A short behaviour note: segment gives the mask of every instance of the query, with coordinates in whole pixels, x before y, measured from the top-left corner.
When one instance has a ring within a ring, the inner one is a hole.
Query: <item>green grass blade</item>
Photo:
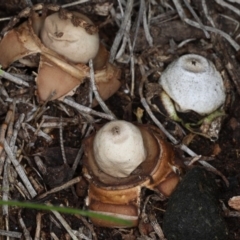
[[[120,218],[109,216],[102,214],[89,211],[81,210],[68,207],[53,206],[42,204],[33,203],[29,202],[11,201],[6,201],[0,200],[0,205],[5,205],[19,207],[32,209],[39,210],[52,211],[56,211],[60,213],[71,214],[77,214],[88,217],[101,219],[105,221],[113,222],[117,224],[128,226],[132,225],[131,224],[131,221],[125,220]]]

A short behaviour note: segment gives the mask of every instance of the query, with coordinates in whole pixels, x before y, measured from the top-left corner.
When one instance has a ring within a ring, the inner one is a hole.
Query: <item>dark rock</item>
[[[163,232],[168,240],[208,240],[224,240],[228,239],[228,230],[222,214],[218,199],[217,198],[218,188],[210,173],[201,168],[197,167],[188,172],[173,194],[170,198],[164,218],[163,223]]]

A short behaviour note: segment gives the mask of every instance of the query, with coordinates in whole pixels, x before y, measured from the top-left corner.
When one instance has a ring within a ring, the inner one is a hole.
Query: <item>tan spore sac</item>
[[[161,85],[163,89],[174,102],[177,110],[180,112],[186,112],[193,111],[201,115],[207,115],[213,112],[224,104],[226,96],[225,91],[223,80],[220,73],[216,69],[212,62],[205,58],[199,55],[193,54],[186,54],[171,63],[163,72],[159,80],[159,84]]]
[[[89,209],[96,212],[119,217],[131,221],[131,226],[119,226],[108,222],[91,219],[94,224],[105,227],[130,227],[137,226],[140,211],[141,191],[142,188],[147,188],[167,196],[171,195],[179,181],[179,176],[173,169],[180,169],[179,160],[172,146],[163,139],[162,138],[162,133],[148,125],[142,125],[136,124],[135,127],[140,131],[145,151],[144,158],[142,162],[136,164],[135,170],[131,169],[130,173],[125,177],[117,177],[117,170],[114,170],[115,175],[106,173],[99,167],[98,156],[95,155],[94,144],[96,133],[87,138],[84,143],[85,154],[83,168],[83,173],[86,179],[89,183],[88,197],[86,202]],[[116,163],[119,169],[121,168],[121,164]],[[137,144],[132,147],[137,147]],[[128,147],[131,148],[130,143]],[[126,156],[128,153],[126,149]]]
[[[62,19],[59,17],[59,13],[55,13],[48,16],[45,20],[40,34],[43,44],[52,50],[63,56],[70,61],[74,63],[88,63],[89,60],[95,58],[98,52],[99,48],[99,38],[98,33],[92,34],[87,33],[86,30],[79,26],[78,27],[73,25],[70,19]],[[92,21],[88,18],[82,14],[73,11],[73,14],[81,18],[87,22],[92,24]]]

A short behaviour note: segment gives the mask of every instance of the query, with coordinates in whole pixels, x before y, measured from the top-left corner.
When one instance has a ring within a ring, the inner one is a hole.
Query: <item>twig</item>
[[[27,123],[22,123],[22,127],[25,129],[28,129],[32,131],[36,136],[43,137],[47,142],[51,142],[52,140],[52,139],[49,135],[45,133],[41,130],[39,128],[38,132],[37,129],[36,129],[29,124]]]
[[[62,225],[69,234],[73,240],[78,240],[78,239],[69,225],[66,221],[61,215],[61,214],[56,211],[52,211],[52,212]],[[49,203],[48,205],[50,205]]]
[[[112,63],[113,63],[114,60],[120,43],[122,39],[125,32],[126,27],[128,23],[129,20],[130,22],[131,12],[132,14],[133,2],[135,1],[131,0],[128,0],[127,2],[126,9],[124,14],[124,18],[121,25],[119,30],[114,40],[112,47],[110,51],[110,55],[109,62]]]
[[[17,181],[15,181],[14,185],[26,200],[27,197],[27,199],[31,199],[31,197],[28,192],[27,190],[21,182]]]
[[[145,4],[145,0],[140,0],[140,5],[138,15],[136,26],[136,27],[133,40],[133,41],[132,47],[134,50],[136,42],[139,30],[140,25],[142,21],[144,8]]]
[[[229,9],[235,13],[240,16],[240,10],[230,4],[229,4],[225,1],[219,0],[215,0],[216,3],[220,5]]]
[[[59,135],[60,141],[60,146],[63,160],[64,164],[68,165],[65,151],[64,147],[63,134],[62,118],[62,116],[61,114],[60,121]]]
[[[183,0],[185,5],[186,5],[188,9],[191,13],[195,19],[196,20],[203,31],[206,37],[206,38],[210,38],[210,36],[208,32],[206,30],[200,19],[197,15],[196,13],[187,0]]]
[[[95,81],[94,76],[93,62],[91,58],[89,62],[90,72],[90,81],[92,89],[93,92],[97,101],[105,113],[112,116],[114,120],[115,118],[116,120],[116,117],[101,98],[98,92]]]
[[[13,231],[10,231],[0,230],[0,236],[4,236],[12,238],[21,238],[22,237],[22,233]]]
[[[54,232],[50,232],[51,238],[54,240],[59,240],[59,239]]]
[[[81,177],[77,177],[60,186],[52,189],[49,191],[37,197],[39,199],[43,198],[50,194],[58,192],[71,186],[81,181]]]
[[[75,6],[79,4],[80,4],[90,1],[88,0],[80,0],[70,3],[61,5],[62,8],[65,8]]]
[[[86,219],[87,218],[82,217],[84,216],[79,215],[75,215],[75,217],[76,217],[82,221],[85,226],[89,229],[92,235],[92,239],[95,240],[97,240],[97,236],[94,230],[94,229],[93,225],[89,223]]]
[[[9,163],[6,161],[4,165],[3,179],[2,182],[2,200],[7,201],[9,196],[9,180],[8,176],[9,170]],[[2,212],[3,216],[7,216],[8,218],[8,205],[3,205],[2,208]],[[7,227],[6,229],[8,229]]]
[[[143,24],[145,35],[145,36],[150,47],[154,46],[153,45],[153,41],[152,37],[150,33],[149,26],[147,20],[146,5],[144,0],[143,5]]]
[[[150,213],[149,215],[149,219],[151,224],[154,229],[155,233],[156,233],[160,240],[166,240],[166,238],[164,236],[162,229],[157,221],[157,220],[154,214]]]
[[[131,20],[129,20],[125,30],[125,32],[122,42],[121,46],[118,51],[115,57],[115,59],[119,60],[123,54],[124,54],[125,50],[129,37],[129,33],[131,26]]]
[[[29,181],[30,181],[34,188],[37,192],[38,194],[42,192],[44,188],[37,180],[37,178],[31,175],[29,177]],[[34,170],[38,173],[35,169]]]
[[[27,229],[25,224],[21,216],[22,209],[21,208],[18,212],[18,220],[21,227],[23,229],[24,239],[28,240],[32,240],[32,236],[31,238],[30,233],[28,229]]]
[[[1,65],[0,67],[0,76],[19,85],[23,85],[24,86],[29,87],[29,84],[21,79],[16,77],[12,75],[7,72],[6,72],[1,69]]]
[[[47,173],[47,169],[43,162],[39,156],[34,156],[34,161],[37,166],[38,169],[42,175],[45,175]]]
[[[78,166],[83,154],[83,146],[80,147],[82,148],[80,148],[76,157],[72,166],[72,176],[73,176]],[[87,130],[86,134],[82,133],[83,136],[84,134],[84,137],[90,136],[89,135],[92,130],[92,124]]]
[[[39,240],[41,239],[40,235],[41,231],[42,215],[44,215],[40,212],[38,212],[36,218],[36,228],[34,240]]]
[[[96,111],[90,108],[79,104],[74,101],[67,99],[69,98],[64,98],[62,101],[66,104],[76,109],[81,112],[88,114],[96,115],[96,116],[106,119],[110,120],[114,120],[113,116],[111,115],[99,112]]]
[[[4,21],[8,21],[11,20],[12,17],[3,17],[5,18],[0,18],[0,22]]]
[[[197,28],[202,29],[204,27],[205,30],[213,32],[220,35],[226,39],[236,51],[240,50],[240,45],[235,41],[231,38],[231,36],[224,32],[216,28],[208,26],[202,25],[202,27],[199,23],[187,18],[183,9],[181,5],[178,0],[173,0],[174,3],[180,17],[183,21],[192,26]]]
[[[33,199],[37,194],[35,190],[32,186],[25,173],[25,172],[22,167],[14,156],[14,155],[11,149],[5,139],[4,144],[4,149],[6,152],[10,160],[14,166],[19,176],[22,180],[27,189],[30,194]]]
[[[210,24],[213,26],[211,27],[215,27],[215,24],[212,18],[209,14],[206,2],[206,0],[202,0],[202,5],[203,11]]]
[[[12,150],[15,145],[18,133],[21,127],[21,125],[25,117],[25,114],[21,113],[19,117],[15,124],[13,132],[12,137],[9,144],[9,145]]]

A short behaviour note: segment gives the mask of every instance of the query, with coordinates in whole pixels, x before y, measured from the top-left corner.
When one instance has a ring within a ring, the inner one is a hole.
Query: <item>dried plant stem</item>
[[[40,137],[43,137],[47,142],[51,142],[52,140],[52,139],[49,135],[45,133],[41,130],[40,129],[38,130],[31,126],[30,124],[26,123],[22,123],[22,127],[25,129],[28,129],[32,131],[33,133],[34,131],[34,134]]]
[[[62,8],[65,8],[75,6],[79,4],[85,3],[89,1],[90,0],[77,0],[79,1],[75,1],[71,3],[61,5]]]
[[[52,212],[58,220],[69,234],[71,237],[71,239],[75,240],[79,240],[78,239],[69,225],[66,221],[61,215],[61,214],[56,211],[52,211]],[[50,205],[49,203],[48,205]]]
[[[151,224],[155,231],[155,232],[159,238],[161,240],[166,240],[166,238],[164,236],[163,231],[158,222],[154,214],[150,213],[149,215],[149,219]]]
[[[2,184],[2,200],[7,201],[9,198],[9,190],[10,192],[9,187],[10,189],[9,184],[8,172],[9,170],[9,163],[6,161],[4,165],[3,179]],[[9,217],[8,216],[8,207],[7,205],[3,205],[2,208],[2,212],[3,216]],[[8,227],[5,228],[8,229]]]
[[[73,176],[78,166],[83,154],[83,146],[80,147],[82,148],[80,148],[76,157],[72,166],[72,174]],[[91,126],[93,125],[90,125],[87,130],[85,134],[84,132],[81,134],[85,136],[83,137],[88,137],[90,133],[91,132],[93,127]]]
[[[94,229],[93,225],[86,220],[87,219],[80,215],[75,215],[76,218],[80,219],[83,223],[90,231],[92,235],[92,239],[95,240],[97,240],[97,236],[94,230]]]
[[[230,35],[214,27],[206,26],[201,24],[201,26],[199,23],[187,18],[183,9],[181,5],[178,0],[173,0],[174,4],[179,15],[182,20],[183,21],[192,26],[203,30],[203,28],[208,31],[218,34],[226,39],[230,44],[236,51],[240,50],[240,46],[237,42],[232,39]]]
[[[145,35],[145,36],[150,47],[154,46],[153,45],[153,39],[150,33],[149,26],[149,24],[147,20],[147,11],[145,1],[143,3],[143,24]]]
[[[0,22],[4,21],[8,21],[11,20],[12,17],[3,17],[5,18],[0,18]]]
[[[143,18],[143,14],[145,5],[145,0],[141,0],[140,2],[140,6],[139,10],[138,15],[136,26],[133,40],[133,48],[134,50],[135,46],[139,30],[139,28]]]
[[[233,6],[225,1],[221,0],[215,0],[216,3],[220,5],[229,9],[235,13],[240,16],[240,10],[237,8]]]
[[[20,225],[23,230],[24,238],[28,240],[32,240],[32,238],[28,229],[27,229],[25,224],[21,216],[22,209],[21,208],[18,212],[18,220]]]
[[[9,144],[9,145],[12,150],[15,145],[18,133],[21,127],[22,122],[24,121],[25,116],[26,115],[22,113],[19,117],[15,124],[13,132],[12,137]]]
[[[59,240],[59,239],[54,232],[51,232],[50,234],[52,239],[55,240]]]
[[[63,132],[63,128],[62,121],[63,123],[62,116],[61,114],[60,121],[59,135],[60,141],[60,146],[63,160],[64,164],[68,165],[65,151],[64,147]]]
[[[198,16],[194,10],[191,6],[189,2],[186,0],[184,0],[184,4],[186,5],[188,9],[191,13],[199,25],[203,31],[206,37],[206,38],[210,38],[210,36],[208,32],[206,30],[203,24]]]
[[[77,177],[60,186],[52,189],[50,191],[46,192],[43,194],[39,196],[38,195],[38,199],[44,198],[45,197],[50,194],[58,192],[71,186],[81,181],[81,177]]]
[[[40,240],[41,238],[41,234],[40,236],[41,230],[42,216],[43,214],[39,212],[38,211],[36,218],[36,228],[34,240]]]
[[[6,72],[1,69],[0,70],[0,76],[6,79],[19,85],[23,85],[24,86],[29,87],[29,84],[21,79],[16,77],[12,75],[7,72]]]
[[[17,181],[15,181],[14,185],[22,195],[24,198],[31,199],[31,197],[28,192],[27,190],[21,182]]]
[[[30,194],[33,199],[37,194],[26,175],[26,174],[22,167],[14,156],[14,155],[11,149],[6,141],[4,141],[4,149],[6,152],[8,156],[8,157],[14,166],[19,176],[22,180],[27,189]]]
[[[133,0],[128,0],[127,3],[124,15],[124,18],[121,25],[119,30],[114,40],[112,47],[110,51],[110,55],[109,62],[112,63],[113,63],[114,60],[121,41],[124,35],[127,25],[130,20],[131,15],[133,6]]]
[[[12,238],[20,238],[18,239],[22,238],[22,233],[13,231],[10,231],[0,230],[0,236],[4,236]]]
[[[74,101],[67,99],[69,98],[64,98],[62,101],[66,104],[76,109],[80,112],[87,114],[91,114],[102,118],[110,120],[114,120],[114,117],[111,115],[99,112],[96,111],[90,108],[79,104]]]
[[[112,116],[114,120],[115,118],[116,120],[116,117],[101,98],[99,94],[96,86],[94,74],[93,63],[93,62],[91,58],[89,62],[90,72],[90,81],[92,89],[93,92],[97,101],[105,113]]]
[[[212,18],[209,14],[206,2],[206,0],[200,0],[202,1],[202,5],[203,11],[210,24],[213,26],[211,27],[215,27],[215,24]]]

